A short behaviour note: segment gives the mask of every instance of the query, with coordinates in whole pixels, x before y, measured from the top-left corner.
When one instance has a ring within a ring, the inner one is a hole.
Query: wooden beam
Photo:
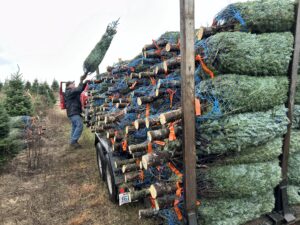
[[[299,63],[300,45],[300,0],[298,4],[298,5],[296,25],[295,32],[295,37],[294,50],[292,62],[291,61],[289,73],[290,77],[290,85],[288,103],[288,117],[290,121],[293,121],[293,112],[294,106],[295,96],[297,81],[298,67]],[[292,124],[289,124],[287,134],[285,135],[284,142],[283,154],[282,163],[282,173],[283,179],[287,179],[288,165],[289,149]]]
[[[184,142],[183,140],[184,158],[184,186],[185,206],[187,217],[188,225],[197,225],[196,202],[196,160],[195,137],[195,84],[194,77],[195,65],[194,36],[194,0],[180,0],[180,40],[181,62],[181,77],[182,79],[181,98],[183,117],[183,134]]]
[[[288,175],[288,163],[290,143],[292,124],[289,124],[287,132],[284,138],[282,158],[281,162],[282,170],[282,177],[283,179],[280,185],[275,189],[276,195],[276,200],[275,211],[280,214],[285,222],[294,222],[295,218],[293,214],[289,210],[287,193]],[[290,64],[289,71],[290,84],[288,102],[287,104],[288,108],[288,117],[290,121],[293,121],[293,115],[295,95],[296,89],[300,50],[300,0],[298,0],[297,8],[296,10],[297,14],[295,19],[296,19],[294,36],[295,40],[294,45],[294,51],[292,60]]]

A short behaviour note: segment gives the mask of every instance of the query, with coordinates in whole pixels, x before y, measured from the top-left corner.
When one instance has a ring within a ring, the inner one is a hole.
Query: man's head
[[[69,89],[74,89],[75,87],[75,81],[68,81],[66,84],[66,88]]]

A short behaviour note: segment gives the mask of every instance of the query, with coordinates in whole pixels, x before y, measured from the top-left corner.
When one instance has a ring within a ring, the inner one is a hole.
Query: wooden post
[[[195,85],[194,78],[195,64],[194,41],[194,0],[180,0],[180,40],[181,62],[181,75],[182,79],[181,98],[183,118],[183,130],[184,168],[184,188],[185,206],[187,217],[188,225],[197,225],[196,202],[196,160],[195,137]]]
[[[276,201],[275,210],[279,215],[283,217],[283,222],[290,222],[295,221],[295,216],[290,212],[288,204],[287,190],[288,180],[288,163],[290,143],[292,124],[289,124],[287,132],[284,138],[282,158],[281,162],[282,172],[282,181],[275,191],[276,193]],[[295,95],[296,89],[298,69],[299,62],[300,46],[300,0],[298,0],[297,8],[296,13],[297,11],[294,36],[295,40],[294,47],[294,51],[292,61],[290,64],[289,72],[290,84],[288,102],[287,104],[288,108],[288,117],[290,121],[293,121],[293,115]],[[274,219],[271,213],[271,218],[276,221],[281,219]]]

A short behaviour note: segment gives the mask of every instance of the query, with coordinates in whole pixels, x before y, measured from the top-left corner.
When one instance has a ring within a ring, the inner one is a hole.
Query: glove
[[[87,76],[87,74],[85,74],[80,77],[80,82],[84,82],[82,81],[85,80]]]

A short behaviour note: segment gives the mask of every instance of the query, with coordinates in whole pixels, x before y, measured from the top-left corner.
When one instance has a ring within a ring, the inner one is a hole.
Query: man
[[[65,100],[66,109],[68,118],[70,119],[72,126],[72,128],[70,138],[70,146],[75,149],[81,147],[81,146],[78,142],[83,130],[83,124],[81,116],[82,108],[80,98],[80,96],[84,89],[87,83],[83,83],[83,82],[87,76],[88,75],[84,75],[80,77],[80,82],[78,86],[79,87],[76,87],[74,81],[70,81],[66,83]]]

